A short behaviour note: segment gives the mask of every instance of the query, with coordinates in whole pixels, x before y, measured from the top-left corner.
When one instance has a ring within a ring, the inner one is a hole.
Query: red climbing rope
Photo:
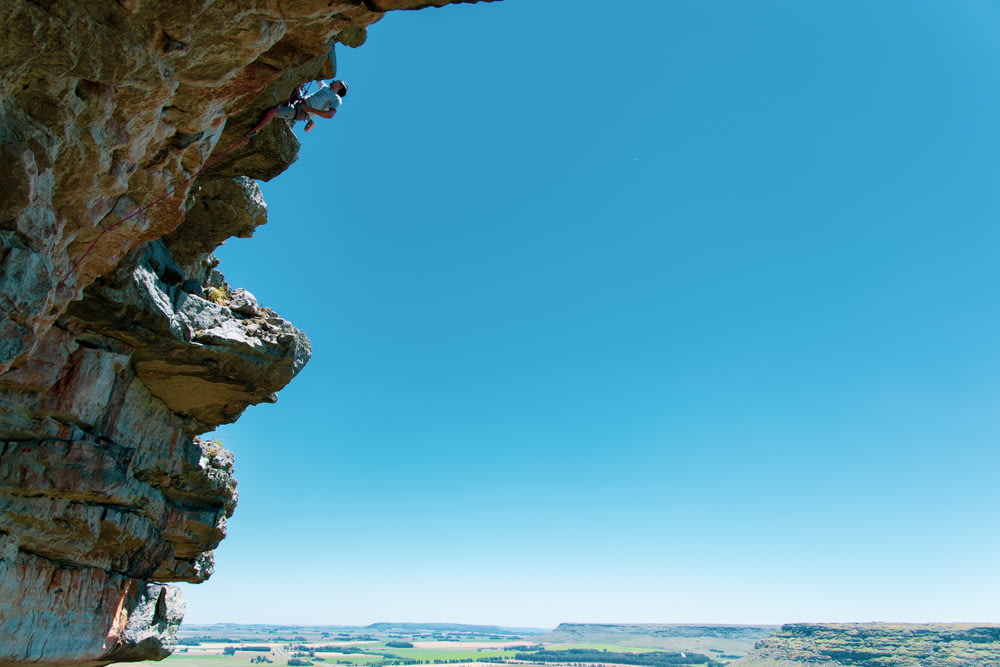
[[[57,290],[63,287],[68,279],[77,271],[85,259],[105,234],[121,226],[131,219],[149,210],[174,194],[177,190],[186,185],[244,144],[254,135],[248,132],[223,152],[210,160],[199,169],[155,200],[137,210],[110,226],[102,226],[101,232],[91,242],[69,270],[56,286]]]

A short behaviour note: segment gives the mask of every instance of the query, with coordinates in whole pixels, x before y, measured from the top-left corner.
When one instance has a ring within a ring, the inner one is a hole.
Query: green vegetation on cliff
[[[792,624],[784,626],[780,632],[759,643],[757,649],[743,659],[732,663],[733,667],[833,667],[841,665],[851,667],[992,667],[1000,664],[1000,626],[964,624],[897,624],[867,623],[863,624]]]

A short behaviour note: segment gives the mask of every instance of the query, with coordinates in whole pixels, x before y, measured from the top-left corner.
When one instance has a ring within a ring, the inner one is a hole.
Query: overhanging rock
[[[244,291],[232,289],[217,270],[212,250],[228,236],[247,236],[267,218],[254,178],[271,179],[296,159],[298,144],[284,123],[273,123],[251,142],[239,143],[263,110],[318,73],[334,41],[356,46],[385,11],[449,4],[400,0],[170,0],[8,0],[0,4],[0,305],[0,665],[91,665],[164,658],[173,647],[184,604],[172,581],[201,582],[213,572],[212,554],[237,503],[232,454],[199,436],[239,417],[248,405],[269,401],[301,370],[311,354],[307,336]]]

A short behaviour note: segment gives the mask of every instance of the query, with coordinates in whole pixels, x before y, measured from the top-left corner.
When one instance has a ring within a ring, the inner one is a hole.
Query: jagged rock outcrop
[[[0,301],[0,665],[97,664],[163,658],[169,651],[184,608],[180,593],[165,582],[205,580],[212,572],[212,555],[237,501],[231,453],[198,436],[237,418],[248,405],[270,400],[305,365],[310,353],[308,338],[244,290],[232,290],[216,270],[212,250],[228,236],[249,236],[267,213],[254,180],[274,177],[295,160],[298,144],[284,123],[274,123],[251,142],[241,139],[263,109],[318,72],[333,42],[363,44],[367,28],[387,11],[450,4],[448,0],[8,0],[0,5]]]
[[[779,632],[758,643],[754,651],[740,660],[730,663],[731,667],[943,667],[984,667],[1000,665],[1000,625],[952,624],[909,624],[859,623],[855,624],[791,624],[783,626]]]

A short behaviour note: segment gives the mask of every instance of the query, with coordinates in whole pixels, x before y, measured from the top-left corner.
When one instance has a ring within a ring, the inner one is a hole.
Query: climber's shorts
[[[304,109],[299,107],[287,106],[279,106],[277,114],[278,117],[286,120],[306,120],[308,116]]]

